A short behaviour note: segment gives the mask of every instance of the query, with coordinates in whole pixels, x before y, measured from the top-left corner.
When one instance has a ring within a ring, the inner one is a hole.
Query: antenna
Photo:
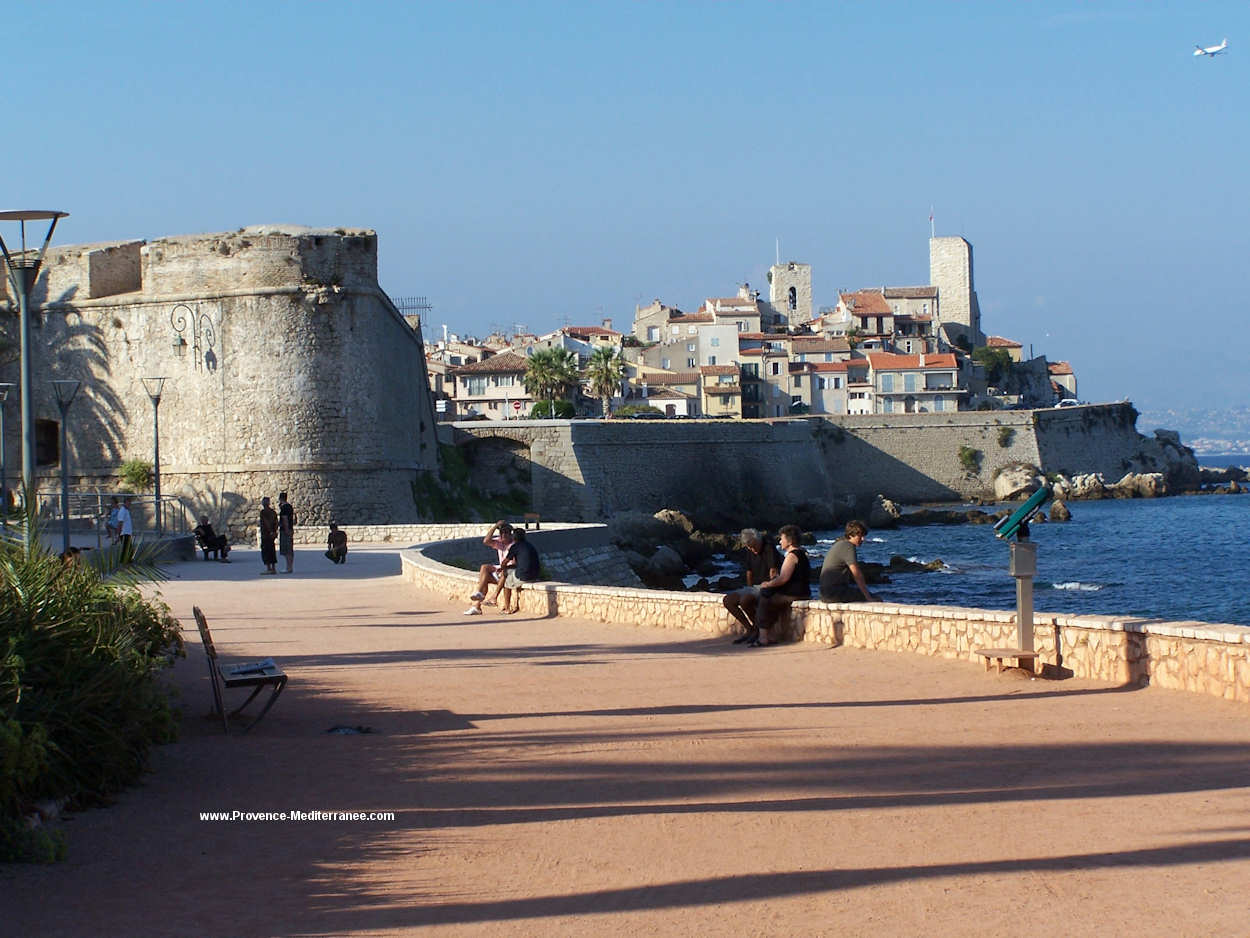
[[[776,241],[775,266],[780,266],[779,238],[777,236]]]

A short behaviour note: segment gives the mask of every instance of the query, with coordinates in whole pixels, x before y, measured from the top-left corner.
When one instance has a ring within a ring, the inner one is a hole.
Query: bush
[[[163,603],[143,598],[137,580],[156,571],[144,565],[118,573],[119,549],[104,552],[99,565],[63,561],[42,548],[36,535],[30,548],[9,539],[0,544],[0,859],[55,859],[64,852],[55,834],[26,830],[23,818],[39,800],[63,801],[73,809],[95,804],[139,779],[152,744],[170,741],[176,736],[176,716],[158,675],[182,650],[180,628]],[[28,514],[24,524],[33,526],[35,519]]]
[[[530,413],[531,419],[549,419],[552,411],[552,406],[554,403],[554,414],[556,419],[569,419],[573,418],[575,411],[573,404],[565,400],[558,400],[554,401],[540,401],[534,404]]]
[[[997,441],[1000,448],[1006,448],[1010,446],[1014,439],[1015,431],[1012,427],[1003,426],[999,428],[997,436]]]
[[[123,463],[119,470],[119,475],[124,486],[132,491],[139,492],[146,491],[152,487],[154,479],[154,472],[152,463],[139,459],[132,459]]]
[[[981,451],[965,445],[960,445],[958,452],[958,459],[963,469],[970,474],[975,474],[979,472],[983,455]]]
[[[622,418],[631,417],[640,413],[647,413],[660,416],[664,416],[664,412],[658,408],[651,405],[643,404],[628,404],[617,408],[614,412],[614,416]]]

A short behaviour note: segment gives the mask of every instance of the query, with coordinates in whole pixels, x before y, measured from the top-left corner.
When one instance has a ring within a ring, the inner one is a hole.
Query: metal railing
[[[106,525],[112,499],[131,499],[130,511],[134,533],[153,533],[158,529],[157,518],[159,512],[162,532],[166,535],[185,535],[191,531],[195,522],[193,512],[177,495],[162,496],[158,501],[154,495],[114,491],[70,491],[68,514],[71,531],[79,534],[93,532],[101,542],[107,537]],[[60,492],[39,491],[37,495],[38,516],[47,525],[59,525],[62,520],[62,500]]]

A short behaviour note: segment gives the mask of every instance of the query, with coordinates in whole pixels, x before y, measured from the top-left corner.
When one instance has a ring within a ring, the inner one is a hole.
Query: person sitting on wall
[[[747,643],[748,647],[762,647],[778,643],[771,633],[771,629],[782,613],[797,599],[810,599],[810,561],[806,552],[801,546],[802,530],[796,525],[786,525],[779,529],[780,545],[785,557],[777,575],[760,584],[760,599],[757,611],[756,621],[759,633],[757,638]]]
[[[776,576],[782,563],[773,544],[765,539],[757,529],[745,528],[740,532],[740,542],[748,552],[745,575],[746,587],[727,593],[723,598],[723,604],[728,611],[745,629],[745,633],[734,640],[734,644],[740,644],[758,639],[759,633],[755,623],[755,616],[759,598],[759,584]]]
[[[335,522],[331,522],[329,526],[329,532],[325,556],[335,564],[341,564],[345,563],[348,548],[347,547],[348,540],[346,532],[339,530]]]
[[[202,515],[199,524],[192,530],[207,550],[218,550],[220,562],[230,563],[228,556],[230,549],[227,534],[217,534],[210,523],[207,515]]]
[[[519,604],[521,584],[536,582],[540,577],[541,564],[537,550],[528,540],[524,529],[516,528],[513,532],[514,540],[501,565],[502,579],[495,591],[495,600],[503,595],[501,613],[512,614],[519,612]]]
[[[844,536],[837,540],[825,556],[819,573],[819,595],[822,600],[832,602],[880,601],[878,596],[869,591],[862,569],[858,563],[857,550],[863,543],[868,529],[866,524],[859,520],[851,520],[846,524]]]
[[[483,540],[483,545],[497,551],[498,561],[494,564],[483,564],[479,569],[479,580],[475,592],[471,595],[472,605],[464,611],[466,615],[482,615],[482,605],[486,598],[486,591],[490,585],[502,583],[501,567],[513,542],[513,527],[505,521],[501,520],[491,526]]]

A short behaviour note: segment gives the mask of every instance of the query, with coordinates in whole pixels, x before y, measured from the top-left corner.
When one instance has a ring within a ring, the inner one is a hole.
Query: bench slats
[[[193,606],[193,612],[205,651],[214,698],[215,713],[221,717],[224,732],[229,733],[228,717],[236,716],[253,701],[265,686],[274,688],[259,714],[242,730],[246,733],[262,719],[277,700],[288,680],[288,675],[270,659],[224,666],[217,663],[217,654],[205,616],[199,606]],[[223,690],[237,687],[253,687],[252,692],[243,703],[229,714],[224,711]]]

